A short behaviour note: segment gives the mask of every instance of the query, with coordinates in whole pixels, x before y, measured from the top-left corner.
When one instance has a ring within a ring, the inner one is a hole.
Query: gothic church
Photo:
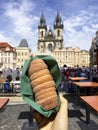
[[[57,14],[55,18],[53,28],[53,32],[51,28],[49,28],[48,30],[47,25],[43,12],[40,18],[40,20],[38,26],[38,35],[37,52],[36,51],[35,55],[50,55],[54,57],[57,61],[59,66],[62,67],[65,63],[68,66],[72,66],[70,67],[77,66],[88,66],[89,64],[89,52],[85,50],[80,50],[80,48],[78,47],[73,48],[71,47],[66,47],[65,49],[64,45],[63,32],[64,26],[62,20],[62,19],[59,12],[57,12]]]
[[[54,22],[54,27],[53,25],[54,29],[54,34],[51,28],[50,27],[48,31],[47,26],[47,25],[43,12],[40,18],[39,24],[38,27],[38,45],[37,43],[38,51],[41,53],[45,53],[47,50],[51,52],[51,53],[54,52],[55,48],[56,49],[62,50],[60,49],[64,48],[63,35],[63,30],[64,26],[59,12],[57,12],[57,15]]]

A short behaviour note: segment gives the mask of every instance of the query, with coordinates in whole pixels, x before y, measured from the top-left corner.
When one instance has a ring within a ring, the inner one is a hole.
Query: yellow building
[[[16,68],[21,68],[24,64],[25,61],[30,58],[31,53],[31,49],[30,49],[26,40],[27,39],[22,39],[18,47],[16,47],[17,58],[16,59]]]
[[[60,67],[61,67],[65,64],[70,67],[74,67],[78,66],[82,67],[80,66],[89,66],[89,62],[90,56],[88,51],[84,50],[80,50],[80,48],[78,47],[75,48],[69,47],[65,48],[64,48],[61,50],[57,49],[53,51],[55,52],[53,54],[55,55],[53,55],[57,61]]]
[[[90,55],[88,51],[84,50],[81,51],[82,57],[82,66],[90,66]]]

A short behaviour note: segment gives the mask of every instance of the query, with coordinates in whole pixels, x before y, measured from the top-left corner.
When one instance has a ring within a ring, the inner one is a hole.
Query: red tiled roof
[[[0,42],[0,48],[8,47],[12,47],[13,46],[9,45],[9,43],[5,42]]]
[[[0,42],[0,48],[2,51],[6,51],[6,48],[9,47],[10,51],[13,51],[13,48],[9,43],[5,42]]]

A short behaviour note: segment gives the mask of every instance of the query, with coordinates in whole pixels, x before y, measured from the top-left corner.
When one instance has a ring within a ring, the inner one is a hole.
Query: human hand
[[[67,101],[61,94],[60,97],[61,105],[59,111],[48,118],[44,117],[41,115],[40,116],[40,120],[41,121],[37,122],[39,127],[39,130],[68,130],[68,108],[67,110],[68,105]],[[35,117],[39,117],[39,113],[35,113]]]

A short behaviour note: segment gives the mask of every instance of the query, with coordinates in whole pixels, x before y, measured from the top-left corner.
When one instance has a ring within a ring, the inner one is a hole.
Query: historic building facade
[[[12,68],[16,67],[16,52],[15,47],[13,47],[10,43],[6,42],[0,42],[0,68]]]
[[[29,48],[27,41],[25,40],[27,39],[22,39],[18,47],[16,47],[16,51],[17,55],[16,60],[16,68],[21,68],[23,66],[25,61],[30,58],[31,52],[30,46]]]
[[[14,69],[12,68],[21,68],[24,64],[25,61],[30,58],[31,54],[31,50],[30,47],[29,47],[27,42],[26,39],[22,39],[18,47],[14,47],[10,44],[6,42],[0,42],[0,66],[1,70],[3,68],[5,69],[10,68]]]
[[[62,20],[62,19],[59,12],[57,12],[57,15],[54,22],[53,28],[54,30],[50,29],[52,28],[47,29],[47,25],[43,12],[40,18],[40,20],[38,26],[38,39],[37,48],[38,50],[36,54],[35,55],[39,54],[42,55],[52,55],[57,61],[60,67],[61,67],[65,64],[69,66],[73,66],[71,67],[78,66],[89,66],[89,52],[85,50],[80,50],[80,48],[78,47],[74,48],[70,47],[65,47],[67,48],[64,47],[63,32],[64,26]]]
[[[64,48],[61,50],[56,49],[54,52],[54,56],[57,61],[58,62],[60,67],[61,67],[65,64],[68,66],[73,67],[75,67],[80,66],[78,67],[85,66],[89,66],[89,62],[90,56],[88,51],[84,50],[80,50],[80,48],[78,47],[74,48],[70,47],[65,47],[67,48]]]
[[[43,13],[42,13],[38,27],[38,51],[42,53],[45,53],[48,49],[50,52],[54,52],[55,49],[59,49],[60,50],[64,47],[63,38],[63,25],[62,20],[58,12],[57,14],[54,25],[54,34],[51,28],[50,27],[48,31],[47,26],[47,24],[44,16]]]
[[[80,65],[85,66],[90,66],[90,56],[89,51],[85,50],[81,50],[82,56],[82,64]]]
[[[90,66],[92,67],[96,65],[98,65],[98,31],[96,31],[96,35],[92,40],[92,41],[90,49]]]

